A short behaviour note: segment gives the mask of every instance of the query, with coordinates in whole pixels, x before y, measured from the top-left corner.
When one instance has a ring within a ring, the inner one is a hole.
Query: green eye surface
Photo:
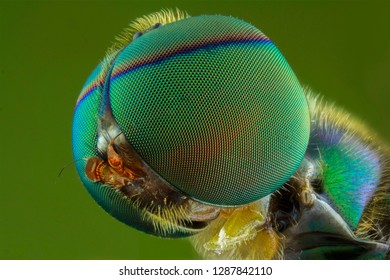
[[[101,104],[103,86],[102,73],[105,69],[101,63],[92,73],[85,84],[82,92],[87,92],[87,95],[80,95],[74,115],[73,126],[73,149],[74,157],[78,159],[98,156],[97,144],[98,124],[98,114]],[[75,165],[84,184],[94,199],[110,214],[124,222],[142,230],[147,232],[151,232],[151,225],[142,222],[142,226],[137,224],[141,223],[141,219],[138,219],[141,215],[139,210],[131,204],[127,203],[112,189],[103,187],[101,182],[93,182],[87,178],[85,173],[86,161],[78,161]]]
[[[110,99],[114,116],[129,141],[145,161],[166,180],[186,194],[203,202],[219,205],[239,205],[248,203],[265,196],[279,188],[295,172],[302,159],[309,139],[309,115],[306,100],[301,87],[293,72],[278,49],[263,33],[251,25],[238,19],[222,16],[198,16],[172,23],[144,35],[127,46],[116,59],[110,79]]]
[[[306,99],[297,78],[276,46],[260,31],[246,22],[227,16],[199,16],[184,19],[149,30],[122,48],[109,55],[94,71],[84,86],[76,105],[73,124],[73,151],[75,159],[86,159],[77,163],[78,173],[91,195],[109,213],[123,222],[148,233],[174,237],[192,234],[205,225],[175,218],[171,223],[169,219],[181,211],[167,208],[168,214],[149,218],[148,200],[143,198],[144,208],[140,207],[138,199],[132,201],[118,189],[106,187],[104,183],[125,178],[107,165],[93,170],[93,176],[86,174],[87,159],[100,157],[104,162],[107,158],[106,149],[98,146],[102,135],[107,134],[105,141],[111,142],[121,134],[149,168],[161,178],[154,187],[168,184],[178,190],[177,200],[181,195],[208,204],[227,206],[243,205],[252,202],[273,192],[283,185],[297,169],[305,153],[309,137],[309,113]],[[102,134],[102,120],[108,111],[112,117],[110,126],[106,124]],[[113,127],[118,128],[116,134],[108,133]],[[90,180],[95,175],[98,180]],[[129,186],[123,183],[124,190]]]
[[[109,61],[105,61],[95,68],[95,69],[86,82],[81,93],[74,113],[72,138],[73,146],[73,154],[76,159],[85,159],[93,157],[100,156],[101,151],[97,148],[99,124],[98,123],[98,117],[102,104],[102,95],[104,84],[104,78],[108,70],[105,64]],[[152,221],[151,214],[146,211],[137,204],[132,202],[125,197],[117,190],[107,187],[103,183],[90,181],[85,172],[87,163],[86,160],[76,161],[76,167],[82,181],[91,195],[98,203],[104,209],[113,216],[123,222],[145,232],[162,236],[178,237],[192,235],[193,231],[176,226],[174,230],[160,231],[156,231],[156,226]]]

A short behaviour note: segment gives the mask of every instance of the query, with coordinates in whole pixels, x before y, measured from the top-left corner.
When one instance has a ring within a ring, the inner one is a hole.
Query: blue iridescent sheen
[[[357,137],[352,137],[350,133],[335,125],[333,126],[329,125],[325,128],[314,122],[312,129],[310,142],[308,150],[309,156],[316,159],[318,165],[317,168],[321,173],[322,177],[322,196],[345,220],[354,231],[356,229],[364,210],[372,196],[380,181],[381,171],[379,154],[372,148],[363,142],[363,140]]]

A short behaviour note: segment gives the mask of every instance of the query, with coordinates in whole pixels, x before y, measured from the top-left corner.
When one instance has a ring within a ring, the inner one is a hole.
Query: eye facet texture
[[[147,32],[118,52],[106,73],[89,80],[79,98],[75,112],[73,131],[73,146],[75,158],[96,156],[96,130],[102,94],[108,94],[112,113],[117,124],[129,142],[145,162],[164,179],[187,196],[205,203],[227,206],[241,205],[252,202],[273,192],[285,183],[297,169],[307,148],[310,126],[308,105],[300,84],[290,67],[276,46],[260,31],[246,22],[230,17],[216,16],[199,16],[180,20]],[[93,184],[84,175],[85,163],[78,163],[78,170],[86,186]],[[98,192],[92,194],[98,201],[110,199],[108,194]],[[115,199],[111,198],[111,204],[115,204]]]
[[[309,133],[309,116],[306,101],[300,85],[288,64],[274,44],[261,32],[247,23],[233,18],[221,16],[200,16],[175,22],[146,34],[125,48],[116,60],[110,80],[110,98],[114,116],[127,138],[144,160],[166,180],[189,196],[204,202],[220,205],[240,205],[256,200],[276,190],[289,178],[299,165],[307,146]]]

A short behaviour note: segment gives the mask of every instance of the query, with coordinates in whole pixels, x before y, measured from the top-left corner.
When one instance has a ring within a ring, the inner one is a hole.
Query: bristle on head
[[[137,33],[144,33],[152,29],[157,24],[163,25],[177,21],[183,19],[190,17],[190,16],[187,12],[179,10],[177,7],[175,10],[169,9],[162,9],[161,11],[140,17],[131,22],[128,27],[123,30],[121,34],[116,37],[116,41],[113,45],[108,51],[108,55],[124,47],[129,44]]]

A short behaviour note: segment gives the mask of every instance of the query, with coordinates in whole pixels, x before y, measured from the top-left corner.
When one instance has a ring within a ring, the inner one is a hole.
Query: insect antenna
[[[57,184],[58,179],[62,174],[65,169],[74,164],[77,164],[75,163],[82,160],[86,161],[89,159],[87,158],[81,158],[76,160],[75,160],[69,163],[62,167],[57,176],[57,178],[54,183],[55,184]]]

